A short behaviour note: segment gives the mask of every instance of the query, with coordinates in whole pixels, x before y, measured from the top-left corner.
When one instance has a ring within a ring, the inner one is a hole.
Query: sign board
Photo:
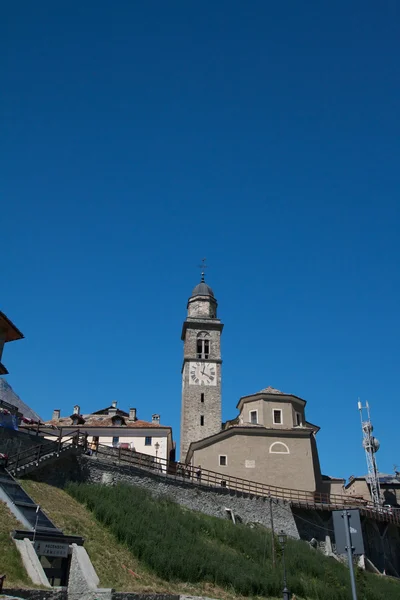
[[[45,541],[36,541],[34,545],[35,550],[37,555],[41,556],[54,557],[67,557],[69,552],[69,544],[51,542]]]
[[[353,549],[353,554],[358,555],[364,554],[364,548],[362,531],[359,510],[355,509],[348,509],[346,511],[349,516],[349,523],[351,542]],[[345,523],[343,514],[344,510],[335,510],[337,511],[332,511],[336,545],[336,550],[338,554],[345,554],[347,550]]]

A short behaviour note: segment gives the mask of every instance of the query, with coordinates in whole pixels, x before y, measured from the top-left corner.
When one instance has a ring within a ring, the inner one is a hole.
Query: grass
[[[110,486],[69,484],[67,491],[90,509],[99,521],[106,525],[118,541],[126,545],[137,559],[160,578],[173,584],[184,581],[197,585],[206,582],[242,596],[278,596],[282,589],[282,560],[278,553],[277,568],[272,568],[271,533],[263,527],[252,529],[245,525],[234,525],[229,521],[208,516],[184,509],[169,499],[155,499],[147,492],[141,488],[125,485]],[[321,600],[351,600],[348,568],[333,559],[324,556],[311,548],[305,542],[288,540],[285,551],[288,569],[288,587],[299,597]],[[400,583],[392,581],[357,570],[360,600],[397,600],[400,596]]]
[[[22,485],[54,522],[67,533],[82,535],[85,539],[85,545],[100,579],[100,585],[126,591],[154,593],[171,593],[212,597],[227,600],[249,597],[281,598],[281,584],[282,562],[278,553],[276,570],[272,569],[270,532],[261,527],[254,529],[183,509],[169,500],[155,500],[140,488],[129,486],[106,487],[73,484],[68,487],[69,494],[46,484],[23,480]],[[349,572],[344,566],[312,549],[305,542],[289,541],[286,549],[290,588],[298,600],[350,600]],[[357,570],[358,600],[398,600],[400,596],[400,583]]]
[[[158,576],[143,564],[139,559],[135,557],[125,544],[118,542],[113,534],[83,505],[69,495],[64,491],[46,484],[22,479],[20,482],[29,495],[36,501],[55,524],[68,534],[81,535],[85,540],[84,546],[88,553],[99,577],[101,587],[111,587],[117,590],[125,591],[151,593],[172,593],[199,596],[205,596],[227,600],[238,599],[237,595],[224,589],[206,582],[200,582],[195,585],[184,582],[169,582]]]
[[[5,587],[10,588],[30,588],[35,587],[27,574],[23,565],[21,557],[10,535],[13,530],[21,528],[21,524],[16,519],[4,502],[0,501],[0,575],[6,574]]]

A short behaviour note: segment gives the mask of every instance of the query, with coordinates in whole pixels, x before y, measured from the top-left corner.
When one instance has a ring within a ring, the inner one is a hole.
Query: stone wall
[[[48,590],[36,589],[14,588],[10,588],[4,587],[3,592],[5,595],[23,599],[28,600],[67,600],[67,590],[63,588],[54,589]]]
[[[271,502],[271,508],[268,499],[235,492],[224,488],[210,488],[165,478],[154,475],[150,472],[144,475],[142,471],[122,466],[118,466],[90,457],[82,456],[80,460],[81,464],[81,480],[90,483],[102,483],[110,485],[117,483],[126,483],[147,489],[154,496],[170,497],[173,501],[192,510],[198,511],[211,516],[229,518],[226,508],[233,510],[234,515],[246,523],[259,523],[267,527],[271,527],[270,513],[272,509],[275,531],[283,530],[292,537],[298,539],[299,535],[290,506],[282,502]]]

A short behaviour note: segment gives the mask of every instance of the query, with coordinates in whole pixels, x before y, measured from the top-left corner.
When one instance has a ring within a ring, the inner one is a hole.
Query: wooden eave
[[[12,323],[4,313],[0,311],[0,330],[4,330],[6,334],[5,342],[15,341],[24,338],[24,336],[20,330]]]

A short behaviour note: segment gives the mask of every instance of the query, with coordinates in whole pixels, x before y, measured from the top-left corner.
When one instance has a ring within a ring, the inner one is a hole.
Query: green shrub
[[[242,524],[233,525],[230,521],[206,516],[200,513],[183,509],[169,499],[155,499],[143,489],[126,485],[118,485],[114,487],[70,483],[67,490],[70,494],[89,508],[100,522],[106,525],[120,542],[126,544],[135,556],[166,581],[182,581],[194,583],[204,581],[232,590],[244,596],[280,596],[282,589],[282,560],[278,542],[276,540],[277,556],[275,571],[272,566],[271,533],[262,527],[252,529]],[[348,568],[333,559],[325,557],[304,542],[288,540],[285,549],[289,589],[298,596],[320,600],[351,600]],[[360,589],[360,600],[398,600],[400,596],[400,584],[364,573],[358,575],[358,585]]]

